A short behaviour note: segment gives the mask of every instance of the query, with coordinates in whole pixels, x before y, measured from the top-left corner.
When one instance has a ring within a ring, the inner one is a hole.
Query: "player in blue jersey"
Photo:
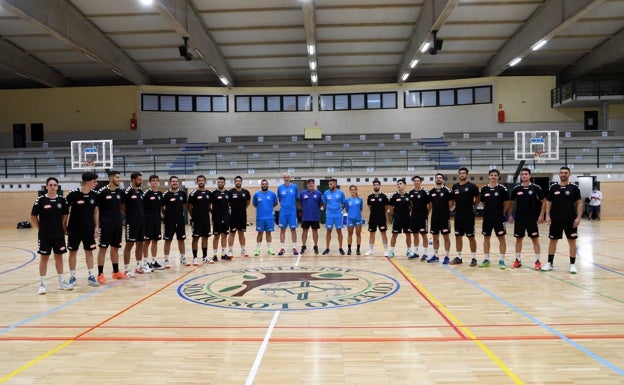
[[[301,225],[302,229],[302,240],[301,255],[306,251],[306,243],[309,229],[312,228],[312,236],[314,245],[313,250],[316,255],[319,251],[318,246],[318,230],[320,227],[320,210],[322,206],[322,195],[320,191],[316,190],[315,181],[314,179],[308,179],[306,182],[307,189],[301,192],[299,196],[299,202],[302,208],[302,221]]]
[[[291,229],[291,233],[292,249],[293,255],[298,255],[298,251],[296,247],[297,236],[296,232],[297,224],[297,202],[299,193],[297,185],[291,182],[291,175],[288,173],[284,173],[283,176],[284,183],[279,186],[277,190],[277,195],[279,200],[280,206],[278,225],[280,228],[280,250],[278,255],[284,255],[285,251],[285,236],[287,227]]]
[[[344,192],[337,188],[337,180],[333,178],[328,181],[329,189],[324,192],[323,197],[323,202],[326,213],[326,248],[322,254],[325,255],[329,254],[329,246],[331,239],[332,228],[336,228],[339,246],[339,251],[342,256],[346,253],[342,247],[343,241],[342,229],[343,223],[342,212],[345,206],[346,200]]]
[[[266,232],[267,252],[270,256],[275,254],[271,248],[272,235],[271,234],[274,230],[274,207],[278,205],[278,200],[277,196],[274,192],[269,190],[269,182],[264,178],[261,182],[261,189],[255,193],[252,199],[252,203],[256,210],[257,247],[254,254],[256,256],[260,256],[260,249],[263,236]]]
[[[347,247],[348,245],[347,255],[351,255],[352,251],[352,242],[353,234],[355,231],[356,237],[356,255],[360,255],[361,253],[360,247],[361,243],[362,218],[363,202],[362,198],[359,197],[357,193],[357,188],[354,184],[349,187],[350,193],[350,197],[347,198],[345,205],[347,213],[347,224],[348,234]]]

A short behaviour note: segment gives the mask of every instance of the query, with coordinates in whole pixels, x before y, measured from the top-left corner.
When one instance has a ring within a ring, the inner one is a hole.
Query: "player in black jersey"
[[[475,215],[476,207],[479,202],[479,190],[477,186],[468,180],[469,170],[465,167],[461,167],[458,172],[458,183],[454,184],[452,188],[453,197],[455,204],[455,208],[454,225],[457,256],[449,263],[452,265],[463,263],[462,257],[463,239],[464,234],[467,237],[472,255],[470,266],[477,267],[476,251],[477,248],[475,236]]]
[[[242,187],[243,180],[241,176],[236,176],[234,179],[235,188],[230,189],[230,206],[231,210],[230,223],[230,232],[228,240],[228,245],[229,249],[228,254],[231,258],[233,255],[233,245],[237,233],[241,250],[241,255],[244,257],[248,257],[248,253],[246,251],[245,232],[247,224],[247,208],[249,207],[251,200],[250,192]]]
[[[46,181],[46,194],[39,196],[32,207],[31,214],[31,220],[34,226],[38,228],[38,252],[40,256],[39,270],[40,282],[38,293],[39,295],[47,294],[46,283],[47,266],[50,254],[54,254],[55,265],[59,284],[59,289],[64,290],[70,290],[74,287],[68,284],[63,278],[63,267],[62,254],[67,252],[65,241],[65,235],[67,224],[68,206],[65,198],[57,195],[58,189],[58,179],[49,176]]]
[[[97,192],[94,190],[97,185],[97,175],[93,172],[86,172],[82,174],[82,182],[81,187],[72,191],[68,194],[66,199],[69,206],[69,217],[67,230],[68,238],[68,247],[69,253],[68,262],[71,275],[68,282],[71,285],[75,285],[76,281],[75,274],[77,259],[77,253],[80,245],[82,242],[88,271],[88,277],[87,281],[90,286],[100,286],[93,273],[94,265],[93,252],[96,248],[96,239],[99,234],[99,221],[98,198]]]
[[[184,211],[187,200],[187,196],[185,192],[180,189],[179,180],[177,176],[170,176],[169,181],[169,189],[163,194],[162,207],[162,211],[164,218],[164,238],[165,242],[164,247],[164,263],[165,267],[169,266],[169,254],[174,234],[176,236],[178,248],[180,255],[180,265],[189,266],[192,264],[185,257],[185,238],[186,240]]]
[[[224,261],[233,259],[226,253],[227,241],[227,237],[229,233],[230,225],[230,193],[225,188],[225,178],[220,176],[217,180],[217,188],[211,193],[213,228],[213,261],[217,261],[217,253],[219,241],[221,241],[222,252],[221,257]]]
[[[577,250],[576,241],[578,237],[578,227],[581,221],[582,215],[582,207],[581,194],[578,186],[570,183],[570,168],[564,166],[560,168],[559,175],[560,181],[551,185],[546,199],[545,220],[550,226],[549,232],[548,263],[543,266],[541,270],[545,271],[549,271],[553,269],[554,257],[558,240],[562,238],[564,231],[568,241],[569,249],[569,271],[572,275],[577,273],[575,263]]]
[[[390,244],[390,248],[388,252],[388,258],[391,258],[395,256],[394,248],[398,234],[403,233],[405,234],[408,253],[409,258],[411,251],[411,226],[410,219],[411,205],[409,193],[406,192],[406,181],[403,177],[397,180],[397,187],[398,191],[391,196],[389,200],[389,204],[392,214],[392,234]]]
[[[387,230],[386,213],[388,209],[389,201],[387,195],[380,191],[380,187],[381,183],[378,179],[374,179],[372,183],[373,185],[373,193],[367,197],[367,203],[370,212],[369,219],[368,230],[370,234],[369,239],[369,250],[364,254],[368,256],[372,255],[375,241],[375,235],[378,228],[380,232],[385,256],[388,257],[388,244],[386,232]]]
[[[198,249],[199,239],[201,238],[202,259],[204,263],[214,263],[214,261],[208,259],[207,253],[208,239],[211,233],[210,215],[211,203],[211,192],[206,189],[206,179],[204,175],[200,175],[196,177],[197,189],[189,194],[187,209],[191,220],[192,236],[192,243],[193,265],[198,266]]]
[[[100,235],[98,255],[98,282],[101,284],[106,284],[106,280],[103,272],[103,268],[107,249],[110,247],[110,257],[113,268],[112,279],[125,279],[129,278],[119,270],[118,259],[119,261],[119,248],[121,248],[122,230],[122,221],[120,207],[124,197],[123,189],[119,188],[121,181],[120,173],[117,171],[109,171],[109,184],[101,187],[98,191],[98,206],[100,218]]]
[[[411,203],[410,224],[413,236],[413,241],[415,249],[414,251],[408,250],[408,259],[420,258],[422,262],[428,260],[428,235],[428,217],[430,208],[429,205],[430,198],[428,193],[422,186],[422,177],[418,176],[414,176],[412,180],[414,187],[409,193]],[[419,248],[420,237],[422,240],[422,249]],[[422,250],[422,256],[419,255]]]
[[[539,237],[538,224],[543,223],[544,219],[545,207],[544,202],[545,196],[541,188],[537,185],[531,182],[531,170],[527,168],[522,168],[520,172],[520,179],[521,183],[512,190],[510,199],[515,203],[515,214],[509,218],[509,222],[514,224],[515,250],[516,256],[512,268],[518,268],[522,266],[521,261],[522,241],[526,232],[531,240],[536,259],[535,264],[535,269],[540,270],[542,266],[540,260],[540,255],[541,249],[538,238]]]
[[[433,244],[434,254],[426,261],[429,263],[439,262],[438,252],[440,243],[439,239],[440,232],[444,238],[445,256],[442,263],[447,265],[450,261],[449,255],[450,249],[450,210],[453,206],[453,193],[444,184],[445,180],[445,176],[438,172],[435,176],[435,187],[429,191],[430,202],[431,222],[430,231],[433,236]]]
[[[481,188],[480,195],[480,201],[484,208],[483,212],[482,233],[484,237],[484,261],[478,266],[482,268],[491,266],[489,258],[492,229],[499,242],[499,250],[500,254],[499,263],[499,268],[506,269],[505,263],[506,243],[505,237],[506,233],[505,224],[508,212],[510,209],[509,193],[506,187],[498,183],[500,176],[499,170],[495,169],[490,169],[488,175],[488,183]]]
[[[145,236],[143,255],[146,261],[151,253],[151,260],[147,265],[154,270],[162,270],[166,268],[157,261],[157,253],[158,241],[162,239],[162,235],[161,231],[162,227],[161,210],[161,204],[163,195],[159,188],[159,177],[153,173],[149,178],[149,188],[145,190],[143,195],[145,220]]]
[[[138,274],[151,273],[152,269],[144,263],[143,256],[143,243],[145,239],[145,224],[144,203],[143,190],[141,189],[142,181],[142,174],[134,171],[131,175],[131,182],[124,192],[125,196],[121,208],[125,215],[125,233],[126,241],[124,249],[124,269],[126,274],[130,277],[134,277]],[[134,273],[130,267],[131,251],[136,243],[135,253],[136,265]]]

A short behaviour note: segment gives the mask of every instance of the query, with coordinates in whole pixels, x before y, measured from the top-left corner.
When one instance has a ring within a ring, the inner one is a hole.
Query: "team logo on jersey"
[[[363,304],[384,299],[396,293],[401,285],[393,278],[376,272],[340,267],[295,266],[270,266],[268,267],[254,267],[218,272],[197,277],[185,282],[178,287],[178,293],[182,298],[198,304],[229,309],[246,310],[282,311],[287,310],[311,310],[343,307]]]
[[[58,209],[62,209],[62,203],[57,203],[57,207]]]
[[[122,198],[121,197],[118,193],[116,196],[116,197],[118,200]]]

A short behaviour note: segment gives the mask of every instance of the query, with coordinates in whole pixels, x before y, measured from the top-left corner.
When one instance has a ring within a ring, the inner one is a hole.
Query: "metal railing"
[[[580,97],[587,97],[587,96],[599,98],[603,97],[619,95],[624,95],[624,80],[578,80],[551,90],[551,107],[560,104],[564,101],[569,100],[575,100]]]

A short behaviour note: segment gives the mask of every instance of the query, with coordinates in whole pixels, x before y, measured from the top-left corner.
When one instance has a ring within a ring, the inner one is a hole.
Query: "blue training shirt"
[[[299,194],[299,202],[301,202],[302,208],[302,221],[313,221],[315,222],[320,221],[320,206],[322,202],[322,194],[317,190],[310,191],[306,189]]]
[[[273,191],[269,190],[265,192],[260,190],[255,193],[253,197],[252,202],[253,206],[256,207],[256,220],[263,219],[274,219],[274,206],[278,200],[276,195]]]
[[[350,197],[346,199],[346,208],[349,219],[362,220],[363,201],[360,197]]]
[[[280,185],[277,190],[277,195],[279,199],[280,207],[280,214],[296,214],[297,210],[296,204],[298,197],[298,188],[296,184],[292,183],[287,186],[284,184]]]
[[[326,206],[326,215],[329,217],[342,217],[342,205],[346,203],[346,198],[344,193],[342,190],[338,189],[332,192],[328,188],[323,195],[323,201]]]

